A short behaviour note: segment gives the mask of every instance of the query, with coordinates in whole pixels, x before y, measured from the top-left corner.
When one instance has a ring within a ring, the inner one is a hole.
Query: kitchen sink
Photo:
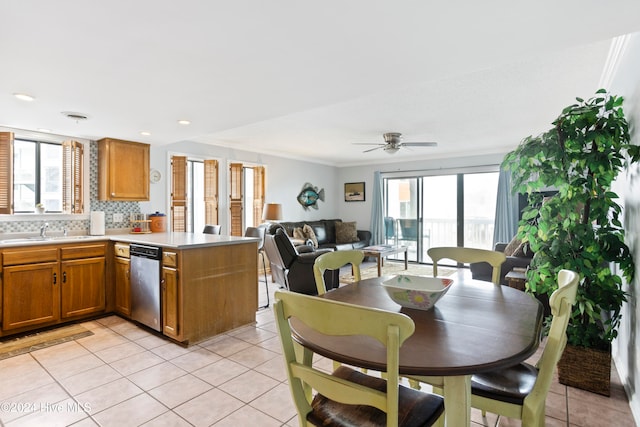
[[[46,237],[45,240],[81,240],[91,238],[95,236],[81,235],[79,236],[60,236]]]
[[[0,240],[0,244],[21,243],[28,243],[48,241],[68,241],[88,239],[94,236],[81,235],[79,236],[47,236],[45,237],[37,236],[22,238],[18,238],[6,239]]]

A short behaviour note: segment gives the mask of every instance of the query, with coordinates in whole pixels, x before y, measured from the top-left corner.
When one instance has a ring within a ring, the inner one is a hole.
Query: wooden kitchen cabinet
[[[105,138],[98,141],[98,199],[116,201],[149,201],[149,194],[150,148],[149,144],[121,140],[110,138]]]
[[[162,311],[163,333],[168,336],[179,341],[182,341],[181,318],[182,302],[178,271],[178,253],[170,251],[163,251],[162,257],[163,261],[161,285],[162,298]]]
[[[105,269],[106,261],[105,257],[106,243],[100,242],[98,243],[69,246],[65,246],[60,249],[61,265],[61,318],[66,318],[92,314],[103,311],[106,307],[105,288]]]
[[[44,248],[17,248],[4,251],[3,258],[2,330],[10,330],[43,325],[57,321],[60,315],[59,266],[57,249],[50,247]]]
[[[105,256],[106,242],[94,242],[94,243],[67,245],[27,246],[2,250],[3,283],[2,290],[2,317],[1,334],[20,332],[98,313],[104,312],[106,308],[105,290],[106,286],[106,260]]]
[[[181,330],[181,322],[180,318],[181,310],[181,304],[180,287],[178,279],[178,271],[174,268],[162,267],[162,305],[163,327],[163,333],[168,336],[179,341],[182,341]]]
[[[123,243],[114,243],[114,250],[115,254],[114,263],[115,297],[115,311],[129,318],[131,314],[130,266],[129,251],[129,244]]]
[[[61,318],[66,318],[91,314],[100,312],[104,310],[106,305],[105,292],[105,257],[100,258],[93,258],[64,261],[61,264]]]
[[[11,330],[20,328],[40,326],[57,321],[60,315],[59,266],[58,261],[11,266],[4,266],[3,271],[2,330]]]

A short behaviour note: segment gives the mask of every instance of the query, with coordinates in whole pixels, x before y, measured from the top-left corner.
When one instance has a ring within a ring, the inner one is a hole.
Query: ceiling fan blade
[[[402,146],[412,147],[435,147],[439,144],[436,142],[404,142],[403,141]]]
[[[383,146],[387,144],[375,143],[352,143],[352,145],[366,145],[373,146],[371,145]]]
[[[363,153],[365,153],[373,151],[384,147],[384,145],[380,145],[377,147],[373,148],[363,151]]]

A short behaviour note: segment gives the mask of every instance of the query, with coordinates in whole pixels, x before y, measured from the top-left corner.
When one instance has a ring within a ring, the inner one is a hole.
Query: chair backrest
[[[392,217],[384,217],[385,235],[386,238],[392,238],[396,237],[396,223],[394,218]]]
[[[398,223],[401,235],[402,235],[402,240],[409,240],[416,241],[418,238],[418,221],[415,219],[397,219]]]
[[[427,250],[428,256],[433,260],[433,274],[437,277],[437,263],[442,259],[450,259],[460,263],[468,263],[485,262],[489,264],[493,267],[492,278],[492,282],[497,285],[500,284],[500,272],[502,264],[506,261],[506,257],[504,253],[490,250],[472,248],[456,247],[432,247]]]
[[[397,425],[398,415],[398,374],[399,348],[407,338],[413,334],[415,327],[413,320],[403,314],[366,307],[285,291],[276,291],[274,307],[275,319],[283,350],[290,389],[300,420],[306,420],[307,414],[311,412],[309,387],[331,400],[349,404],[361,404],[375,407],[387,413],[388,425]],[[338,378],[312,366],[311,359],[306,362],[297,360],[289,318],[296,318],[315,331],[332,336],[343,336],[366,335],[374,338],[386,346],[387,360],[387,388],[386,393],[363,386],[344,379]]]
[[[364,252],[357,250],[341,250],[326,253],[316,258],[314,264],[313,269],[315,281],[317,287],[318,295],[321,295],[327,292],[324,277],[324,272],[327,270],[336,270],[351,263],[354,276],[354,281],[360,281],[361,275],[360,266],[364,258]]]
[[[540,359],[536,365],[538,373],[534,387],[524,401],[523,412],[530,411],[539,412],[544,406],[546,397],[552,382],[555,368],[563,352],[567,342],[566,330],[576,298],[579,280],[579,276],[576,272],[569,270],[561,270],[558,275],[558,288],[551,296],[549,301],[553,317],[544,350]]]
[[[255,237],[260,238],[260,242],[258,244],[258,250],[262,250],[264,243],[265,233],[265,229],[261,227],[248,227],[245,231],[245,237]]]
[[[208,224],[204,226],[203,233],[208,234],[215,234],[219,235],[221,231],[221,226],[219,225],[214,225]]]

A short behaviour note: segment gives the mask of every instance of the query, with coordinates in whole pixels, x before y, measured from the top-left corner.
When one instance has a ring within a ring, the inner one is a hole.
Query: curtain
[[[517,194],[514,194],[511,187],[511,176],[510,172],[506,171],[501,168],[499,175],[497,195],[493,242],[494,245],[499,242],[509,242],[517,234],[519,213],[518,198]]]
[[[371,245],[378,245],[386,243],[385,236],[383,200],[383,196],[382,187],[383,185],[381,173],[380,171],[375,171],[374,174],[373,190],[371,219],[370,223],[372,238]]]

